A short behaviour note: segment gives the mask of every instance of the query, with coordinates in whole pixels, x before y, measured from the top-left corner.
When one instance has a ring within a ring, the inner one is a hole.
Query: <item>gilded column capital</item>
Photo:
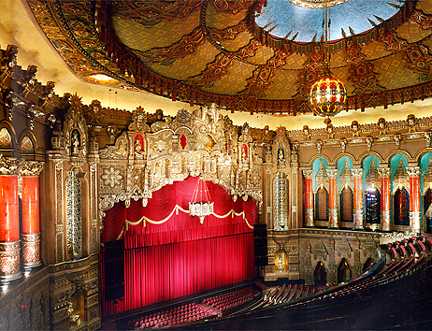
[[[363,174],[363,169],[361,168],[352,168],[351,171],[351,175],[355,177],[358,177],[356,176],[361,177]]]
[[[310,169],[305,169],[303,170],[302,171],[302,172],[304,176],[304,177],[309,178],[312,176],[312,170]]]
[[[383,177],[389,177],[390,175],[390,168],[388,167],[379,167],[378,171],[380,176]]]
[[[416,177],[420,176],[420,167],[418,166],[410,166],[412,167],[407,167],[407,172],[410,178],[411,177]]]
[[[22,176],[39,176],[44,166],[44,162],[34,161],[23,160],[19,162],[19,168],[18,166],[19,174]]]
[[[336,177],[337,175],[337,171],[338,173],[337,169],[333,168],[329,168],[328,170],[327,168],[327,173],[328,177]]]
[[[17,175],[18,173],[18,160],[14,158],[4,157],[1,153],[0,155],[0,175]]]

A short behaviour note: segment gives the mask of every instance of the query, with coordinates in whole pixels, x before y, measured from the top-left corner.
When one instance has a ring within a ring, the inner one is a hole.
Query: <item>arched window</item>
[[[318,189],[318,190],[315,194],[315,219],[321,221],[328,221],[328,193],[326,189],[322,187]]]
[[[344,222],[352,222],[353,220],[353,193],[350,187],[345,187],[342,191],[340,195],[340,205],[341,221]]]
[[[343,258],[339,265],[337,274],[338,282],[339,283],[347,283],[351,281],[352,275],[351,269],[346,259],[344,258]]]
[[[319,287],[324,286],[326,286],[327,282],[327,272],[323,262],[321,261],[319,261],[316,266],[314,272],[314,285]]]
[[[424,196],[424,212],[427,228],[427,232],[432,232],[432,189],[430,188],[428,188]]]
[[[409,225],[409,195],[408,191],[404,188],[403,187],[397,189],[394,196],[394,224],[397,225]]]
[[[365,262],[363,266],[362,271],[363,273],[369,270],[375,262],[374,261],[370,256]]]
[[[375,187],[374,189],[370,189],[366,191],[365,198],[365,206],[366,222],[370,224],[379,224],[380,222],[380,192]]]

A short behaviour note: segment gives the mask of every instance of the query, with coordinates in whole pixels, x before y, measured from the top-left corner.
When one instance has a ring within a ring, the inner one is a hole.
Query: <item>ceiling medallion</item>
[[[347,0],[288,0],[295,5],[302,7],[309,8],[315,8],[313,9],[322,8],[327,8],[335,6],[343,3],[349,1]]]

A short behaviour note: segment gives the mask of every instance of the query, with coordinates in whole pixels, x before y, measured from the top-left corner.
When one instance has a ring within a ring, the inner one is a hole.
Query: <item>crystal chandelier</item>
[[[327,117],[335,115],[345,108],[347,99],[347,93],[344,84],[339,80],[331,75],[330,68],[330,54],[328,51],[328,55],[324,53],[324,62],[325,72],[323,76],[315,82],[312,85],[310,92],[310,102],[314,114]],[[326,5],[323,23],[324,29],[324,48],[326,44],[330,37],[330,23],[329,6]]]
[[[195,188],[191,202],[189,202],[189,212],[191,216],[197,216],[200,220],[200,224],[203,224],[205,217],[213,214],[214,208],[214,202],[210,201],[210,196],[206,182],[199,177],[196,188]]]

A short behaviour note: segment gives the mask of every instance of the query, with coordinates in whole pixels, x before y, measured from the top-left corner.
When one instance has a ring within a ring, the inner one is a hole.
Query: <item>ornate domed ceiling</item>
[[[360,109],[421,99],[432,96],[432,1],[374,0],[184,0],[173,1],[163,0],[122,1],[90,0],[58,0],[54,1],[26,0],[43,31],[64,60],[80,78],[96,83],[133,89],[142,89],[177,100],[198,104],[216,103],[233,111],[297,114],[310,111],[307,99],[310,87],[323,73],[325,53],[331,53],[330,69],[333,75],[344,82],[349,95],[348,108]],[[330,42],[321,42],[324,7],[330,7]]]

